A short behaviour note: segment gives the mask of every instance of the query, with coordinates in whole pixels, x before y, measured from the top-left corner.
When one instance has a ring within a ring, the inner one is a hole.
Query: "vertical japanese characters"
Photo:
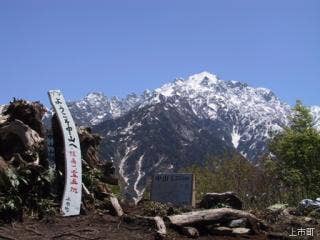
[[[48,93],[52,105],[57,116],[62,133],[63,133],[65,157],[65,184],[62,202],[61,206],[61,210],[64,216],[79,215],[80,211],[81,201],[82,177],[81,154],[79,138],[75,124],[62,94],[59,90],[52,90]]]

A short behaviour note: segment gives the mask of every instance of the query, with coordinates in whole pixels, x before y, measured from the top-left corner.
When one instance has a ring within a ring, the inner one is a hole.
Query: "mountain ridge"
[[[140,95],[132,94],[122,99],[113,98],[113,106],[117,106],[116,111],[110,107],[109,115],[93,126],[93,130],[104,136],[102,153],[106,158],[115,162],[128,197],[137,201],[141,198],[148,177],[158,171],[174,171],[193,164],[203,164],[207,155],[220,155],[224,152],[237,151],[254,163],[258,161],[259,157],[267,152],[267,143],[273,133],[279,131],[288,124],[292,111],[290,106],[282,101],[270,90],[266,88],[255,88],[237,81],[225,81],[220,79],[215,75],[208,72],[203,72],[191,76],[186,79],[177,79],[151,91],[146,91]],[[312,113],[320,115],[319,107],[312,107]],[[171,134],[166,130],[170,129]]]

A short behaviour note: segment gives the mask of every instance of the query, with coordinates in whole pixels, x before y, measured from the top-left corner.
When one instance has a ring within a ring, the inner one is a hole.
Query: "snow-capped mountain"
[[[175,170],[193,164],[203,164],[208,155],[217,155],[236,150],[250,160],[255,162],[266,150],[267,142],[272,132],[281,130],[288,122],[288,117],[291,113],[290,106],[280,101],[270,90],[263,88],[254,88],[236,81],[221,81],[217,76],[207,72],[202,72],[185,79],[178,79],[159,88],[145,93],[139,96],[131,95],[124,99],[109,99],[100,94],[90,94],[81,102],[70,104],[71,111],[77,116],[74,105],[77,106],[77,111],[87,115],[85,121],[93,124],[101,122],[93,128],[105,137],[103,144],[103,153],[106,158],[116,162],[128,194],[136,200],[140,198],[148,176],[157,171]]]
[[[320,130],[320,106],[312,106],[310,109],[312,115],[314,120],[315,125],[314,125],[316,129]]]
[[[270,137],[270,133],[281,129],[283,125],[287,124],[287,118],[290,114],[290,107],[286,104],[282,103],[269,89],[261,88],[252,88],[245,84],[235,81],[227,81],[219,80],[218,77],[207,72],[202,73],[191,76],[186,80],[179,79],[172,83],[167,84],[160,88],[155,90],[153,98],[150,102],[157,102],[161,95],[166,99],[173,97],[177,98],[174,104],[178,108],[180,99],[187,101],[195,115],[200,119],[215,121],[221,121],[228,124],[225,127],[230,133],[232,145],[251,160],[266,149],[260,143],[265,141]],[[250,149],[255,149],[255,151],[250,151]]]
[[[236,81],[225,81],[208,72],[204,72],[190,76],[186,79],[177,79],[152,91],[145,91],[142,95],[131,94],[122,99],[116,98],[109,98],[101,93],[91,93],[82,100],[68,103],[77,124],[93,126],[93,130],[103,135],[102,152],[105,158],[116,163],[128,197],[139,200],[142,194],[149,176],[156,172],[163,171],[174,171],[193,164],[203,164],[210,155],[217,156],[229,152],[236,151],[255,163],[260,156],[267,152],[267,142],[273,132],[279,131],[287,124],[292,113],[291,107],[277,98],[269,89],[251,87],[246,84]],[[320,107],[313,106],[311,110],[318,128],[320,129]]]
[[[71,111],[76,122],[81,125],[90,125],[88,126],[96,125],[106,120],[111,119],[117,118],[123,115],[136,106],[140,104],[149,96],[149,92],[145,91],[142,95],[137,95],[134,93],[128,94],[125,98],[121,99],[115,97],[109,98],[102,93],[98,93],[96,92],[88,94],[83,100],[79,101],[69,102],[68,105]]]

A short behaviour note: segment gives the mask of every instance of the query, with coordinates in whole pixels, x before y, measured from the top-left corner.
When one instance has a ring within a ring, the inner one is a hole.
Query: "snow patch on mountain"
[[[135,145],[131,145],[126,148],[124,155],[121,160],[120,160],[118,164],[119,168],[119,173],[122,178],[124,182],[125,188],[127,188],[129,183],[128,181],[129,179],[126,175],[125,173],[126,169],[126,161],[137,148],[139,146]]]
[[[232,143],[236,150],[238,148],[239,142],[241,138],[241,136],[236,129],[236,126],[233,126],[233,130],[231,134],[232,142]]]
[[[137,178],[134,184],[134,190],[136,193],[137,197],[134,197],[134,201],[137,203],[141,198],[143,194],[144,190],[145,189],[140,190],[138,189],[138,185],[141,179],[141,178],[145,176],[145,172],[142,171],[142,162],[144,158],[144,154],[142,155],[141,155],[137,162],[137,169],[136,167],[137,174]]]

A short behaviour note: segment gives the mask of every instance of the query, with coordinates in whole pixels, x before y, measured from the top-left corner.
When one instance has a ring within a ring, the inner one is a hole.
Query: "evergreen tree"
[[[313,126],[313,121],[309,110],[298,100],[294,108],[294,114],[290,120],[290,125],[286,128],[273,139],[270,144],[270,151],[275,157],[276,171],[283,183],[288,187],[289,191],[288,195],[291,202],[296,202],[296,201],[306,197],[313,198],[320,196],[320,135]]]

